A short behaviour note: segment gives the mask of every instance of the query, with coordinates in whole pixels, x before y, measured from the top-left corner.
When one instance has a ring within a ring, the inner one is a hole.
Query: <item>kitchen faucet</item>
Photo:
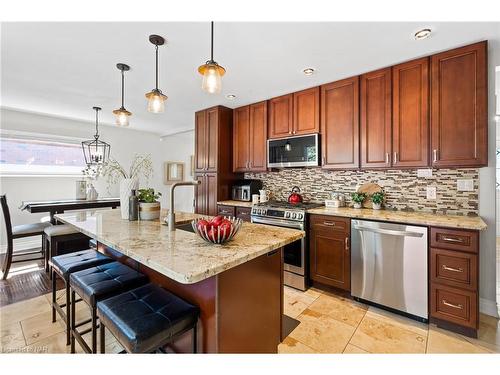
[[[169,231],[175,231],[175,222],[174,201],[174,189],[178,186],[196,186],[198,185],[202,182],[198,180],[193,180],[195,181],[187,181],[174,183],[171,185],[170,192],[170,208],[168,214],[168,223]]]

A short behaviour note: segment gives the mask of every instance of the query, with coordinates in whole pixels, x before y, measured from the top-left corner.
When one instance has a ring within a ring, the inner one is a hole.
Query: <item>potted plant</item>
[[[160,203],[158,200],[162,194],[159,192],[155,193],[154,188],[149,188],[145,189],[138,189],[139,211],[139,216],[140,220],[154,220],[159,219],[160,215]]]
[[[380,210],[385,197],[385,193],[382,191],[378,192],[376,192],[371,195],[371,200],[373,204],[373,209],[378,210]]]
[[[353,203],[354,208],[358,208],[356,209],[362,208],[362,204],[363,202],[366,198],[366,194],[364,193],[355,192],[350,194],[352,195],[351,196]]]
[[[102,168],[100,174],[107,178],[108,188],[109,193],[109,186],[116,183],[120,182],[120,207],[122,219],[128,219],[129,211],[129,200],[132,190],[138,190],[139,178],[142,175],[148,182],[153,173],[153,169],[151,155],[142,155],[136,154],[133,159],[128,173],[117,160],[112,158]]]

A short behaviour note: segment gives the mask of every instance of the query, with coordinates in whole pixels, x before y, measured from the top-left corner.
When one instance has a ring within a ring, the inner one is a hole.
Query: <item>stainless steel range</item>
[[[299,229],[305,231],[307,227],[306,222],[306,210],[312,208],[322,206],[318,203],[309,203],[291,204],[287,202],[277,201],[271,201],[259,204],[252,207],[251,216],[252,223],[257,223]],[[307,281],[308,243],[306,236],[300,240],[294,242],[284,247],[284,284],[302,290],[307,290]]]

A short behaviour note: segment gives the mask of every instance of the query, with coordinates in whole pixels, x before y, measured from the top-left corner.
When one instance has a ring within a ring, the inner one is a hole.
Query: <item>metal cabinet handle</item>
[[[462,273],[464,272],[462,268],[457,268],[449,267],[445,265],[442,265],[442,269],[444,270],[453,272]]]
[[[433,162],[437,162],[438,161],[437,150],[438,149],[434,149],[433,152]]]
[[[335,223],[331,222],[324,221],[323,224],[329,226],[333,226],[331,227],[335,226]]]
[[[287,132],[290,134],[292,134],[292,131]]]
[[[394,152],[393,155],[393,162],[396,163],[397,163],[397,152]]]
[[[326,158],[324,155],[322,158],[322,164],[325,165],[326,165]]]
[[[463,305],[461,304],[455,304],[448,302],[444,299],[442,299],[442,303],[446,306],[451,307],[457,309],[463,310]]]
[[[345,250],[348,251],[349,251],[349,237],[346,237],[345,240]]]
[[[459,243],[463,243],[463,240],[461,239],[450,237],[444,236],[440,238],[443,239],[441,240],[448,242]]]
[[[388,164],[389,164],[390,160],[389,161],[390,157],[390,154],[388,153],[386,153],[386,159],[385,163]]]

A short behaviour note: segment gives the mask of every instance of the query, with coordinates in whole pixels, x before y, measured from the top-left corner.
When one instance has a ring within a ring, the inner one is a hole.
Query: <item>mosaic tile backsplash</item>
[[[291,168],[277,171],[261,173],[246,173],[245,178],[262,180],[264,188],[270,191],[272,199],[285,200],[293,186],[299,186],[305,200],[321,202],[329,198],[332,192],[346,192],[347,203],[351,201],[349,193],[356,191],[358,186],[365,183],[376,183],[383,187],[386,193],[386,209],[409,211],[423,211],[441,214],[450,214],[466,216],[478,216],[479,169],[433,169],[431,178],[423,178],[417,177],[417,170],[343,171],[329,171],[318,168]],[[474,191],[457,191],[457,179],[472,179],[474,183]],[[426,200],[426,186],[436,186],[436,200]]]

